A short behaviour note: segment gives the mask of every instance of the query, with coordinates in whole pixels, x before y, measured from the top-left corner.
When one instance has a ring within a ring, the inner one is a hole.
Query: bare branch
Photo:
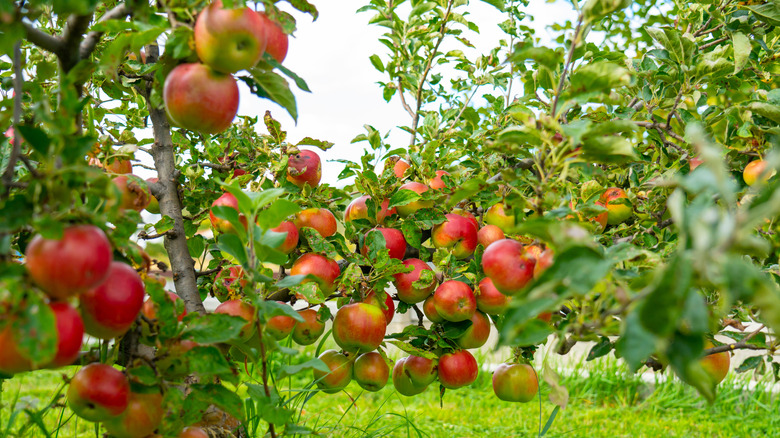
[[[701,51],[721,43],[729,39],[727,38],[729,37],[722,37],[718,39],[717,39],[698,47],[698,50]]]
[[[82,59],[89,57],[96,47],[104,32],[94,31],[89,32],[81,43],[79,49],[79,57]],[[127,3],[123,3],[106,12],[97,22],[100,23],[110,20],[123,18],[132,13],[132,10]]]
[[[25,30],[26,39],[35,45],[43,49],[56,54],[61,50],[63,43],[61,39],[57,37],[44,32],[36,28],[29,23],[25,22],[21,22]]]
[[[568,70],[571,66],[573,59],[575,49],[578,42],[580,33],[585,15],[580,14],[578,21],[569,50],[566,63],[564,65],[558,85],[556,89],[550,113],[554,118],[557,109],[559,98],[563,88]]]
[[[404,95],[403,96],[404,91],[401,78],[399,76],[398,80],[399,94],[403,108],[410,114],[410,116],[414,118],[415,113],[406,101]]]

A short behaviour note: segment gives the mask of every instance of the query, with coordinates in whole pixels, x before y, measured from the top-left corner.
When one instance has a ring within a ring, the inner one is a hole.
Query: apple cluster
[[[221,0],[216,0],[200,12],[195,23],[194,42],[196,52],[201,62],[180,64],[170,71],[164,83],[163,96],[166,111],[171,122],[179,127],[206,134],[217,134],[227,129],[237,114],[239,102],[239,92],[237,82],[232,73],[253,68],[266,52],[280,64],[287,55],[288,39],[282,28],[264,13],[255,11],[247,7],[231,9],[225,8]]]

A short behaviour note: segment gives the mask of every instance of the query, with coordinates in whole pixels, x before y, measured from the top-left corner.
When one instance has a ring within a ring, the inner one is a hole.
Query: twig
[[[196,278],[205,276],[209,276],[220,271],[222,267],[226,262],[225,258],[221,260],[216,268],[200,271],[196,271],[195,274]]]
[[[694,36],[694,37],[698,37],[706,35],[714,32],[724,27],[724,24],[721,24],[709,29],[697,32]]]
[[[26,22],[22,22],[22,25],[25,31],[26,39],[35,45],[52,53],[58,53],[61,49],[63,43],[61,39],[55,36],[48,34]]]
[[[580,14],[578,20],[569,51],[566,62],[564,65],[560,80],[555,92],[551,110],[551,114],[554,118],[557,110],[558,101],[564,85],[568,70],[571,66],[573,59],[575,49],[579,39],[580,30],[581,30],[584,18],[584,14]]]
[[[666,125],[666,129],[669,130],[670,128],[671,121],[675,114],[676,110],[680,103],[685,89],[683,86],[681,86],[678,94],[674,104],[667,118]]]
[[[404,95],[404,91],[401,78],[399,76],[398,81],[399,93],[401,101],[401,103],[403,107],[410,115],[410,116],[414,118],[415,114],[411,107],[408,104],[405,99]]]
[[[729,39],[727,38],[729,37],[721,37],[721,38],[714,40],[699,47],[698,48],[699,51],[702,51],[706,49],[716,45]]]
[[[207,209],[203,209],[194,215],[192,216],[183,216],[183,219],[190,221],[194,221],[198,218],[209,212],[210,209],[206,208]]]
[[[96,47],[104,32],[94,31],[89,32],[81,43],[79,49],[79,57],[82,59],[89,57]],[[127,3],[123,3],[106,12],[98,21],[97,23],[102,23],[109,20],[123,18],[132,13],[132,10]]]
[[[174,237],[176,234],[173,229],[160,233],[150,235],[146,233],[147,232],[143,230],[139,232],[138,238],[145,240],[151,240],[166,236]]]
[[[767,348],[754,345],[746,343],[754,337],[766,327],[762,324],[758,329],[750,333],[744,338],[740,341],[735,343],[718,346],[707,349],[704,352],[705,355],[710,355],[728,351],[738,350],[739,349],[760,350],[764,350]]]

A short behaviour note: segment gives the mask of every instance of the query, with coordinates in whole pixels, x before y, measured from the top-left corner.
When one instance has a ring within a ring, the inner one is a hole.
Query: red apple
[[[103,283],[85,292],[79,297],[80,305],[80,312],[83,320],[86,333],[101,339],[111,339],[123,335],[132,325],[142,308],[145,294],[143,281],[137,272],[129,265],[119,262],[112,262],[108,274]]]
[[[163,99],[166,111],[173,124],[180,127],[205,134],[217,134],[227,129],[238,112],[239,92],[236,80],[229,74],[223,74],[216,71],[203,64],[195,63],[179,65],[170,72],[166,78],[163,90]]]
[[[149,204],[152,196],[149,191],[148,184],[142,179],[134,175],[128,174],[117,176],[112,180],[121,193],[121,199],[119,205],[121,209],[140,211],[144,210]]]
[[[535,264],[535,260],[527,255],[525,249],[521,243],[511,239],[503,239],[492,244],[485,251],[482,257],[482,267],[486,275],[492,280],[494,285],[500,292],[510,296],[519,293],[533,277],[533,272]]]
[[[478,243],[486,248],[491,244],[497,241],[505,238],[504,232],[497,226],[488,224],[484,226],[479,230],[478,235]]]
[[[223,8],[222,0],[216,0],[199,13],[194,29],[195,48],[200,60],[215,70],[225,73],[232,73],[253,67],[262,58],[267,44],[265,22],[257,12],[247,7],[232,9]]]
[[[276,340],[280,340],[284,339],[292,333],[297,322],[293,317],[286,315],[279,315],[269,318],[265,328],[265,332]],[[288,306],[290,306],[282,302],[278,303]]]
[[[325,329],[325,321],[321,321],[319,318],[318,312],[312,309],[305,309],[298,312],[304,320],[303,322],[297,322],[294,327],[292,337],[293,341],[300,345],[310,345],[317,341],[323,333]]]
[[[244,277],[244,272],[241,266],[236,265],[221,269],[215,278],[212,291],[215,297],[222,302],[237,298],[243,297],[243,288],[249,283]]]
[[[435,177],[429,180],[428,184],[430,188],[437,190],[443,189],[447,187],[446,184],[442,178],[442,176],[447,175],[451,175],[447,172],[442,170],[435,171]]]
[[[25,265],[32,280],[54,299],[67,299],[101,283],[108,273],[112,257],[112,249],[108,239],[101,229],[91,225],[77,225],[66,228],[60,240],[45,239],[40,235],[36,235],[27,246],[25,257]]]
[[[384,303],[381,303],[375,291],[371,291],[364,299],[362,302],[368,304],[378,307],[383,313],[386,319],[386,324],[390,325],[389,324],[392,320],[394,316],[395,308],[394,302],[389,293],[385,293],[385,298]]]
[[[309,150],[301,150],[298,154],[289,156],[288,161],[287,180],[302,189],[307,183],[311,188],[316,188],[320,182],[322,170],[321,165],[321,160],[318,154]]]
[[[759,159],[751,162],[747,164],[743,171],[743,179],[748,186],[755,185],[759,180],[759,178],[764,182],[768,181],[776,172],[773,170],[765,173],[767,166],[767,162]]]
[[[12,330],[12,324],[8,323],[0,332],[0,373],[9,374],[14,374],[32,370],[34,367],[30,360],[21,353],[18,348],[18,340]]]
[[[210,438],[207,432],[203,429],[199,427],[195,426],[190,426],[184,428],[177,438]]]
[[[703,357],[700,362],[705,371],[716,385],[724,380],[730,368],[730,356],[728,352],[722,352],[718,353],[712,354]],[[713,344],[709,341],[705,341],[705,348],[712,348]]]
[[[397,156],[393,156],[388,158],[385,162],[385,169],[392,167],[394,176],[400,179],[404,177],[405,171],[410,168],[410,164]]]
[[[616,187],[607,188],[598,200],[607,208],[607,223],[610,225],[616,225],[625,222],[633,213],[633,209],[630,201],[625,191]]]
[[[477,230],[469,220],[461,215],[451,213],[445,215],[446,221],[440,224],[435,225],[432,230],[431,240],[434,246],[438,248],[442,248],[451,249],[451,252],[456,258],[461,259],[471,256],[474,252],[478,243],[477,236]]]
[[[509,306],[510,298],[498,291],[489,277],[486,277],[479,282],[478,287],[478,293],[475,294],[478,310],[491,315],[499,315],[504,313]]]
[[[471,318],[472,325],[463,333],[461,337],[457,338],[456,342],[460,348],[467,349],[480,348],[486,343],[489,337],[491,328],[490,319],[483,313],[477,310]]]
[[[271,231],[282,233],[286,231],[287,235],[283,243],[279,247],[275,248],[286,254],[290,253],[297,247],[299,240],[299,232],[297,226],[293,222],[289,221],[284,221],[277,227],[272,229]]]
[[[255,319],[256,309],[251,305],[240,300],[231,300],[221,303],[214,311],[214,313],[231,315],[243,318],[247,323],[242,328],[239,334],[240,338],[245,341],[252,337],[255,332]]]
[[[466,350],[461,350],[442,355],[439,359],[438,366],[438,377],[442,386],[448,389],[456,389],[473,383],[476,379],[478,374],[478,365],[476,359]]]
[[[57,345],[57,352],[54,358],[50,363],[45,366],[48,368],[59,368],[73,364],[79,356],[84,334],[84,324],[82,319],[77,310],[72,307],[66,302],[52,302],[48,304],[54,314],[56,325],[58,342]]]
[[[553,253],[551,249],[547,248],[538,256],[534,267],[533,276],[534,278],[538,278],[547,268],[552,265],[553,261]]]
[[[689,160],[689,164],[690,170],[691,172],[695,170],[699,165],[703,164],[703,160],[698,157],[691,157]]]
[[[353,378],[362,388],[368,391],[375,392],[383,388],[387,383],[390,373],[389,367],[382,356],[376,352],[369,352],[358,356],[353,365]]]
[[[406,358],[404,365],[404,372],[415,386],[421,387],[426,387],[435,380],[438,374],[437,369],[437,361],[419,356],[411,355]]]
[[[151,296],[144,301],[142,308],[142,312],[145,317],[151,320],[156,319],[157,315],[157,306],[151,298]],[[181,306],[181,312],[178,312],[177,319],[180,323],[183,319],[187,312],[183,302],[179,296],[174,293],[170,291],[166,291],[167,293],[168,300],[174,303],[174,307]]]
[[[132,163],[130,160],[116,157],[111,157],[107,158],[105,163],[94,157],[93,157],[88,160],[88,165],[105,169],[106,173],[119,174],[128,174],[132,173]]]
[[[394,365],[392,373],[393,385],[398,393],[405,396],[413,396],[422,393],[428,387],[425,385],[415,385],[405,371],[405,362],[407,358],[401,358]]]
[[[330,372],[327,373],[314,369],[313,374],[319,388],[326,393],[337,393],[346,387],[352,379],[353,369],[352,361],[345,355],[335,350],[327,350],[318,357],[328,366]]]
[[[210,210],[209,217],[212,225],[218,232],[225,233],[235,233],[236,231],[233,225],[228,220],[217,218]],[[239,211],[237,198],[233,194],[226,192],[212,203],[212,208],[218,206],[230,207],[235,209],[237,213]],[[246,229],[247,225],[247,220],[245,216],[239,213],[239,221]]]
[[[304,282],[315,281],[323,292],[328,293],[332,293],[335,289],[335,282],[340,273],[339,265],[334,261],[322,255],[313,253],[308,253],[303,255],[294,262],[290,272],[291,275],[305,275],[310,274],[317,278],[314,280],[304,280]]]
[[[263,27],[265,31],[265,37],[267,44],[265,51],[274,58],[277,62],[282,63],[286,57],[288,50],[288,37],[279,24],[273,21],[264,13],[258,13],[263,23]]]
[[[479,230],[479,225],[477,220],[474,215],[470,212],[466,210],[459,208],[457,208],[452,211],[452,213],[462,216],[468,220],[474,226],[475,230]]]
[[[335,234],[337,230],[337,224],[335,216],[328,209],[322,208],[310,208],[298,212],[295,216],[294,223],[297,228],[309,227],[315,229],[323,237],[329,237]]]
[[[427,298],[426,298],[423,304],[423,313],[431,322],[436,323],[441,323],[445,321],[445,320],[438,312],[435,306],[434,295],[431,295]]]
[[[477,308],[476,299],[471,288],[466,283],[455,280],[449,280],[441,284],[436,290],[433,295],[433,303],[438,314],[445,320],[455,322],[471,319]]]
[[[551,323],[550,322],[552,318],[552,312],[542,312],[537,315],[537,319],[538,319],[547,323]]]
[[[403,234],[400,230],[389,228],[378,227],[368,231],[365,236],[363,247],[361,249],[361,254],[367,257],[369,256],[368,245],[366,242],[373,238],[372,234],[377,232],[381,233],[385,241],[385,246],[389,252],[389,257],[399,260],[402,260],[406,251],[407,244]]]
[[[378,307],[364,303],[346,304],[338,310],[334,319],[332,328],[334,341],[345,351],[356,352],[366,352],[374,350],[383,342],[386,331],[386,317]]]
[[[504,203],[499,202],[490,207],[485,214],[484,220],[487,224],[494,225],[500,228],[505,233],[513,232],[516,223],[514,211],[506,206]]]
[[[404,205],[400,205],[396,207],[396,210],[401,217],[406,217],[423,208],[429,208],[433,207],[434,203],[432,200],[418,200]],[[421,194],[429,190],[429,187],[423,184],[416,182],[409,182],[399,187],[399,190],[410,190],[415,192]]]
[[[89,421],[103,421],[119,415],[127,409],[129,401],[130,389],[128,381],[124,374],[109,365],[93,363],[79,370],[71,380],[67,392],[67,402],[72,411],[80,417]]]
[[[366,195],[355,199],[346,207],[344,214],[344,220],[347,222],[359,219],[365,219],[369,221],[373,224],[379,224],[383,223],[384,219],[389,216],[396,213],[396,209],[394,208],[388,211],[389,199],[385,199],[379,207],[375,217],[369,217],[367,204],[367,200],[372,197]]]
[[[529,402],[534,398],[538,391],[538,379],[535,371],[530,365],[524,364],[508,364],[504,363],[499,365],[493,374],[492,381],[494,392],[500,400],[512,402]]]
[[[119,416],[108,419],[102,422],[108,432],[112,437],[119,438],[145,438],[154,432],[161,423],[165,412],[162,405],[163,398],[161,393],[156,391],[147,393],[137,393],[131,392],[129,396],[127,408]]]
[[[394,284],[397,290],[398,298],[402,301],[409,304],[414,304],[425,300],[435,290],[437,283],[434,276],[434,281],[430,284],[421,288],[414,287],[414,283],[420,280],[423,271],[432,271],[428,264],[419,259],[411,258],[403,261],[403,265],[408,267],[410,266],[414,268],[411,272],[394,274]]]

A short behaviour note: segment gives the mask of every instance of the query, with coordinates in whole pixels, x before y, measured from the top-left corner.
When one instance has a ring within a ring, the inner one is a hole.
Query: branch
[[[401,78],[400,75],[398,79],[399,93],[400,97],[403,108],[410,114],[410,116],[414,118],[415,114],[411,107],[407,103],[403,94],[404,92]]]
[[[716,45],[729,39],[727,38],[729,37],[721,37],[721,38],[714,40],[699,47],[698,48],[699,51],[702,51],[706,49]]]
[[[81,59],[79,55],[79,48],[84,34],[89,26],[93,16],[91,15],[76,15],[72,16],[68,19],[62,35],[62,44],[61,49],[57,54],[65,72],[70,71]]]
[[[44,32],[32,26],[29,22],[21,22],[25,30],[26,39],[35,45],[43,49],[56,54],[61,50],[63,43],[61,39],[57,37]]]
[[[147,232],[143,230],[139,232],[138,238],[145,240],[151,240],[166,236],[172,237],[173,238],[176,234],[173,230],[169,230],[165,232],[150,235],[146,233]]]
[[[551,110],[551,115],[555,118],[559,98],[563,88],[568,70],[571,66],[575,49],[578,42],[580,32],[584,19],[584,15],[580,13],[569,51],[566,62],[564,66],[558,86],[556,90]]]
[[[704,355],[710,355],[728,351],[739,350],[737,349],[760,350],[766,350],[766,348],[755,345],[749,344],[747,342],[761,332],[765,327],[763,324],[758,329],[750,333],[744,338],[740,341],[735,343],[730,344],[726,344],[710,348],[704,351]]]
[[[81,43],[79,49],[79,57],[82,59],[89,57],[96,47],[104,32],[94,31],[89,32]],[[132,10],[127,3],[123,3],[106,12],[96,23],[102,23],[109,20],[123,18],[131,14]]]

